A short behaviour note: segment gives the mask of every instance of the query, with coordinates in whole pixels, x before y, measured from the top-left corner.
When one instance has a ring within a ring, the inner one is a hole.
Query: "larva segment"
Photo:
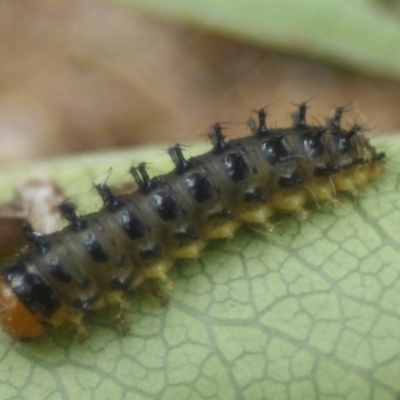
[[[44,327],[37,316],[22,302],[14,292],[8,283],[1,279],[0,282],[0,314],[3,325],[3,329],[11,336],[17,339],[28,339],[26,338],[34,339],[43,335],[44,331]]]
[[[69,225],[61,231],[41,236],[25,225],[25,233],[33,248],[3,270],[0,291],[1,316],[7,333],[16,338],[36,338],[43,333],[45,325],[58,326],[71,323],[82,338],[86,331],[83,320],[86,313],[101,311],[111,316],[124,332],[127,327],[121,311],[126,307],[125,294],[132,293],[141,286],[146,287],[164,303],[166,299],[154,284],[154,279],[159,279],[169,287],[174,286],[167,273],[178,258],[196,258],[210,239],[231,238],[242,224],[263,225],[271,229],[270,216],[279,213],[297,212],[306,217],[305,204],[326,201],[336,203],[337,191],[358,192],[358,188],[382,173],[384,153],[376,153],[356,125],[347,132],[339,126],[343,108],[337,108],[334,117],[326,128],[309,126],[306,121],[306,104],[300,104],[293,128],[271,129],[267,127],[265,108],[258,111],[258,124],[251,121],[252,136],[229,141],[225,140],[220,123],[215,125],[209,136],[214,147],[208,153],[186,160],[180,145],[172,146],[168,151],[176,167],[168,174],[150,178],[144,162],[130,169],[138,188],[133,194],[115,195],[106,184],[94,184],[103,201],[103,207],[97,212],[78,217],[70,203],[62,203],[60,208]]]

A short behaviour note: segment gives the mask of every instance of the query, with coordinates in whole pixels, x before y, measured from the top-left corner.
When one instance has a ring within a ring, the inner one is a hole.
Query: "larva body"
[[[105,184],[95,185],[105,203],[100,211],[78,217],[71,206],[65,203],[60,207],[70,224],[60,231],[42,237],[26,226],[26,234],[35,247],[23,253],[15,263],[2,269],[0,284],[0,311],[4,328],[15,339],[35,338],[42,335],[46,326],[60,326],[67,323],[73,324],[80,335],[84,335],[83,316],[90,311],[106,311],[122,324],[121,310],[123,306],[125,293],[130,293],[143,284],[150,287],[155,277],[170,284],[167,273],[177,258],[196,258],[210,239],[230,238],[242,224],[268,224],[268,219],[276,213],[303,212],[306,202],[327,201],[336,202],[336,191],[357,192],[357,187],[380,175],[383,169],[384,154],[376,152],[356,125],[348,131],[339,127],[342,108],[337,109],[334,119],[324,128],[307,125],[305,120],[306,104],[301,104],[295,127],[282,129],[268,129],[265,122],[266,114],[264,110],[259,110],[259,124],[252,126],[252,136],[226,142],[217,123],[210,135],[214,147],[208,153],[186,160],[179,145],[171,147],[169,151],[176,168],[170,173],[150,179],[143,163],[131,170],[139,187],[133,194],[115,196]],[[153,285],[153,292],[159,293]]]

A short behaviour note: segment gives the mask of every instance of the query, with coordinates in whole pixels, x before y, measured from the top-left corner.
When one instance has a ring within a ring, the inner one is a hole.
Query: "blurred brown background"
[[[269,125],[288,125],[291,121],[292,104],[312,99],[309,117],[323,123],[334,105],[350,105],[353,111],[345,116],[349,123],[355,121],[379,134],[400,129],[400,84],[392,81],[359,75],[304,58],[278,54],[219,36],[153,19],[120,6],[99,1],[79,0],[1,0],[0,8],[0,164],[48,157],[68,153],[130,146],[148,143],[187,143],[205,139],[209,126],[216,122],[232,122],[227,132],[229,136],[243,135],[248,131],[244,125],[252,110],[273,103]]]

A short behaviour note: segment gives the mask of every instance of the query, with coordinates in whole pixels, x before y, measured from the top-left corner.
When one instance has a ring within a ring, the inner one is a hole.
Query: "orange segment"
[[[0,279],[0,317],[2,321],[4,330],[11,336],[16,339],[22,339],[37,338],[43,335],[44,331],[44,327],[38,320],[34,314],[30,311],[27,308],[18,298],[14,293],[9,285],[2,279]]]

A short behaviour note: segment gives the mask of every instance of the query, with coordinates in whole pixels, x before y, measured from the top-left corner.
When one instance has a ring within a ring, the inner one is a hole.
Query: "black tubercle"
[[[261,202],[265,202],[266,199],[265,194],[262,188],[260,187],[252,187],[248,189],[247,189],[244,195],[244,200],[246,203]]]
[[[205,172],[195,172],[188,174],[185,178],[186,187],[191,195],[198,203],[202,203],[213,198],[215,191],[210,181],[206,176]]]
[[[342,118],[344,113],[349,110],[345,107],[336,107],[335,110],[333,117],[328,119],[328,127],[335,129],[340,129],[340,122]]]
[[[362,131],[362,127],[357,124],[356,124],[354,125],[353,125],[347,134],[348,135],[346,135],[349,140],[353,137],[355,136]]]
[[[172,195],[165,190],[160,190],[153,194],[150,199],[150,202],[153,208],[158,214],[162,220],[166,222],[171,221],[179,217],[180,213],[180,209],[178,204],[175,200]]]
[[[76,213],[74,205],[70,202],[66,201],[60,204],[59,205],[59,209],[61,212],[63,216],[70,224],[69,226],[71,230],[77,231],[81,231],[87,228],[87,223],[84,219],[80,219]]]
[[[27,240],[32,243],[41,254],[45,254],[48,251],[49,247],[44,238],[38,233],[34,231],[32,227],[29,223],[25,222],[22,227],[23,231],[24,234]]]
[[[174,231],[174,237],[180,241],[184,243],[190,242],[190,241],[198,239],[198,233],[193,229],[188,226],[183,226]]]
[[[314,175],[316,176],[327,177],[339,171],[341,169],[336,165],[329,164],[323,163],[320,164],[315,166],[314,171]]]
[[[116,277],[112,279],[110,286],[112,289],[119,290],[130,291],[131,287],[131,285],[135,277],[135,274],[130,274],[128,275],[120,276],[116,276]]]
[[[333,117],[330,121],[330,126],[335,129],[340,129],[340,122],[343,114],[346,110],[345,111],[345,107],[337,107],[335,110],[334,116]]]
[[[352,165],[362,165],[366,163],[368,161],[364,158],[356,158],[358,159],[354,159],[352,162]]]
[[[55,257],[51,258],[47,265],[51,274],[55,278],[60,282],[66,284],[70,283],[72,280],[72,276],[67,267],[63,263],[58,256],[53,256]]]
[[[151,243],[141,249],[140,254],[141,259],[144,261],[148,261],[160,258],[162,257],[162,250],[161,246],[156,243]]]
[[[357,133],[361,132],[361,128],[360,126],[356,124],[351,128],[349,132],[341,132],[337,134],[337,147],[340,154],[345,154],[353,150],[354,148],[354,144],[352,143],[352,139]]]
[[[266,108],[263,108],[257,111],[258,119],[258,126],[256,130],[255,135],[259,137],[265,137],[269,136],[270,133],[267,127],[266,122],[267,115]]]
[[[234,215],[232,211],[227,209],[223,209],[221,210],[210,214],[209,218],[212,219],[219,219],[233,221],[234,219]]]
[[[87,235],[83,237],[82,242],[88,253],[94,261],[101,263],[107,262],[109,260],[109,256],[106,250],[103,245],[99,241],[94,233],[88,233]]]
[[[307,103],[305,103],[305,102],[298,105],[298,110],[297,112],[293,114],[294,124],[295,122],[295,127],[302,129],[307,128],[306,116],[307,106],[308,108]]]
[[[303,133],[302,138],[303,150],[306,156],[310,158],[315,158],[320,156],[323,154],[324,150],[321,139],[326,132],[326,128],[319,128],[315,134],[311,133]]]
[[[268,161],[272,166],[277,165],[284,164],[288,161],[289,153],[285,138],[284,136],[279,135],[274,138],[270,139],[262,144],[262,150],[266,157]]]
[[[100,298],[100,294],[96,292],[92,292],[88,293],[82,293],[77,296],[76,299],[72,302],[72,306],[81,310],[87,312],[92,310],[93,306],[99,299]]]
[[[251,171],[249,166],[245,159],[245,155],[240,152],[231,152],[222,158],[221,161],[225,170],[226,174],[235,182],[239,182],[244,180],[250,176]]]
[[[225,138],[222,132],[222,126],[218,123],[216,123],[213,127],[213,129],[209,134],[210,139],[213,145],[213,148],[214,154],[218,155],[222,153],[228,149],[230,147],[225,140]]]
[[[119,215],[118,219],[121,226],[124,231],[131,240],[136,240],[144,238],[146,232],[146,228],[140,218],[136,216],[132,211],[125,210]]]
[[[373,156],[373,160],[384,160],[386,158],[386,154],[385,152],[382,152],[378,153]]]
[[[280,177],[279,180],[279,185],[283,188],[293,188],[298,186],[304,183],[304,181],[302,177],[298,173],[292,172],[292,173]]]
[[[147,193],[154,189],[156,185],[153,181],[149,176],[146,169],[146,162],[141,162],[143,163],[139,163],[137,167],[132,167],[130,168],[130,172],[134,178],[139,188],[142,192]]]
[[[192,165],[191,164],[190,162],[186,160],[183,154],[182,150],[181,145],[177,144],[168,149],[168,152],[172,159],[175,165],[175,172],[179,175],[190,169]]]
[[[110,212],[114,212],[121,208],[122,204],[112,192],[109,186],[105,184],[95,184],[94,186],[96,190],[97,190],[103,201],[103,205],[104,209]]]

